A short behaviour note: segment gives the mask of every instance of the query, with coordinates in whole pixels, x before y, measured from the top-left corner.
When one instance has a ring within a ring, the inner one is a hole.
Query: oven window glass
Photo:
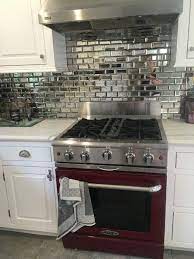
[[[129,191],[104,189],[90,188],[90,193],[94,212],[96,223],[96,227],[100,227],[132,231],[141,232],[150,232],[151,212],[151,203],[152,197],[150,193],[146,192]]]

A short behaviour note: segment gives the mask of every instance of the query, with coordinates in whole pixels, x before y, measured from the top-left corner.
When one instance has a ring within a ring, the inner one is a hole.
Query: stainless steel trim
[[[146,167],[125,166],[119,166],[119,172],[123,172],[134,173],[152,173],[161,174],[165,174],[167,173],[167,169],[166,168]],[[79,169],[82,169],[91,170],[91,175],[93,171],[93,170],[97,170],[99,165],[94,164],[90,164],[68,163],[57,163],[56,161],[56,167],[59,168]],[[112,165],[107,166],[111,169],[114,169],[115,167],[116,166]],[[100,167],[104,167],[104,165],[100,165]],[[117,171],[114,172],[117,173]]]
[[[107,230],[109,229],[100,231],[100,233],[104,235],[109,236],[115,237],[120,235],[119,232],[111,230]]]
[[[115,168],[106,168],[97,166],[97,169],[104,171],[112,172],[113,171],[118,171],[120,168],[119,167]]]
[[[88,186],[91,188],[105,189],[120,190],[130,191],[147,192],[154,193],[158,192],[163,188],[161,187],[163,186],[159,185],[148,187],[132,186],[117,185],[113,185],[101,184],[88,183]]]
[[[129,142],[118,139],[110,140],[97,140],[92,139],[76,138],[60,139],[61,136],[67,131],[65,130],[62,134],[53,141],[52,145],[56,147],[59,146],[70,146],[91,147],[105,147],[107,146],[112,148],[115,147],[115,148],[128,147],[131,145],[133,145],[135,147],[148,148],[148,147],[155,148],[167,149],[168,148],[167,139],[162,136],[163,139],[157,142],[152,140],[148,141],[142,141],[130,140]],[[162,133],[161,131],[161,135],[163,135]],[[165,132],[164,135],[165,137]]]
[[[95,20],[100,20],[118,18],[141,15],[152,15],[176,13],[181,13],[183,8],[183,0],[162,0],[158,1],[154,0],[105,0],[91,0],[93,1],[85,0],[50,0],[46,1],[43,1],[41,10],[39,14],[39,22],[46,25],[51,24],[60,24],[77,23],[80,28],[82,24],[77,22],[87,22],[89,23]]]
[[[107,117],[108,116],[114,116],[114,117],[122,114],[123,115],[143,115],[147,115],[156,117],[160,117],[161,115],[161,105],[159,101],[135,101],[133,102],[84,102],[81,106],[79,112],[79,116],[82,118],[88,118],[96,116],[102,116],[102,114]]]

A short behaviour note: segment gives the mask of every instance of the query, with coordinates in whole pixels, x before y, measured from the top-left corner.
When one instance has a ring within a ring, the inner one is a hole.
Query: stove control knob
[[[102,155],[103,159],[107,161],[111,159],[112,157],[112,152],[109,150],[105,150]]]
[[[64,154],[65,160],[69,161],[73,159],[73,155],[74,155],[72,151],[68,150],[66,150],[66,152]]]
[[[89,160],[89,152],[87,151],[83,151],[80,155],[82,161],[85,162]]]
[[[148,149],[144,155],[144,160],[147,166],[148,164],[148,166],[151,165],[154,160],[154,156],[150,151],[150,149]]]
[[[126,152],[126,156],[125,154],[128,164],[133,164],[136,156],[135,155],[133,152],[128,152],[127,154]]]

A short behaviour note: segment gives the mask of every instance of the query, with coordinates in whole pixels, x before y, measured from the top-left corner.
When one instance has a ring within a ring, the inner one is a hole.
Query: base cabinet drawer
[[[177,244],[177,247],[193,247],[194,249],[194,213],[175,212],[174,211],[173,224],[173,233],[172,237],[174,245],[175,244]]]
[[[9,146],[11,147],[1,147],[0,152],[0,159],[6,161],[29,161],[46,162],[50,162],[52,159],[51,153],[51,149],[48,147],[31,147],[25,146],[17,147],[13,147]]]
[[[175,166],[177,169],[181,169],[192,170],[194,169],[194,152],[177,152],[176,155],[176,162]]]
[[[178,207],[185,207],[194,208],[194,175],[182,175],[177,174],[175,178],[175,192],[174,201],[174,205]]]

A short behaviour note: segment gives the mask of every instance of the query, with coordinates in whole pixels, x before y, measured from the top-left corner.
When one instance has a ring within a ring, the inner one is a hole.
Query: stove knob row
[[[89,156],[89,152],[87,151],[82,151],[82,154],[81,152],[80,157],[83,162],[87,162],[88,161],[90,157]]]
[[[129,163],[127,164],[133,164],[136,156],[135,157],[135,153],[131,152],[129,152],[125,154],[127,162]]]
[[[68,150],[66,150],[66,152],[64,154],[65,160],[69,161],[73,159],[74,153],[72,151]]]
[[[102,155],[103,159],[106,161],[110,160],[112,157],[112,152],[111,151],[107,149],[107,150],[104,151]]]

